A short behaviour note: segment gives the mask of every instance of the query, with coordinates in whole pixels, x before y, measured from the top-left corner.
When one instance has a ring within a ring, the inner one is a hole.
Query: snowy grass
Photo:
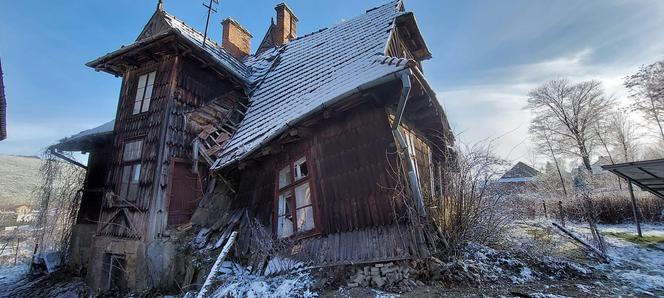
[[[607,232],[603,234],[618,238],[627,241],[644,246],[647,246],[652,248],[656,248],[660,244],[664,244],[664,236],[646,235],[642,237],[638,237],[638,235],[630,233],[622,232]]]
[[[596,268],[606,273],[609,278],[633,286],[636,292],[649,294],[653,291],[664,295],[664,254],[662,241],[664,237],[664,225],[660,224],[642,225],[643,239],[638,239],[634,225],[630,224],[621,224],[617,225],[600,225],[599,230],[605,236],[605,240],[609,244],[608,255],[612,262],[596,266]],[[587,226],[580,224],[574,224],[571,228],[578,232],[589,233]]]

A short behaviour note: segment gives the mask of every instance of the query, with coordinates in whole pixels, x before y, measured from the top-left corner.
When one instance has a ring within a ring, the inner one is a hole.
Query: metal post
[[[562,226],[565,227],[564,213],[562,205],[562,201],[558,201],[559,213],[559,220]]]
[[[642,237],[642,233],[641,229],[640,222],[638,215],[638,209],[636,203],[635,196],[633,191],[633,187],[631,181],[627,180],[628,185],[628,189],[630,194],[631,199],[631,203],[634,219],[636,224],[638,237]]]

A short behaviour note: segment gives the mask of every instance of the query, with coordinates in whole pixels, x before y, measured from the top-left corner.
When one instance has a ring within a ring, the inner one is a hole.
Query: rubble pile
[[[348,287],[372,287],[384,289],[397,289],[406,291],[417,286],[422,286],[425,284],[415,278],[419,272],[407,263],[401,263],[390,262],[386,263],[377,263],[357,268],[357,270],[351,277],[348,283]]]

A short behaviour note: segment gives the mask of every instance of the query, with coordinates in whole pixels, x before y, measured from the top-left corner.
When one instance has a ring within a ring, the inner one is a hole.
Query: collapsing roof
[[[222,168],[233,162],[244,158],[279,134],[304,118],[322,110],[340,100],[360,91],[396,79],[395,74],[408,69],[410,65],[401,59],[395,63],[384,56],[385,49],[395,29],[396,19],[405,13],[401,1],[395,1],[368,11],[363,15],[322,30],[297,38],[280,47],[265,51],[255,56],[248,57],[245,62],[251,73],[249,80],[253,84],[250,96],[250,107],[238,130],[226,145],[213,168]]]
[[[406,57],[418,60],[429,59],[431,55],[419,31],[413,14],[404,10],[402,1],[398,0],[369,10],[363,15],[307,35],[295,38],[280,46],[271,42],[274,28],[270,28],[257,53],[241,60],[233,56],[219,45],[206,38],[203,48],[204,38],[202,34],[159,7],[134,43],[88,63],[88,66],[118,75],[122,74],[122,69],[115,66],[113,62],[122,58],[124,54],[173,36],[202,53],[244,85],[249,97],[249,107],[244,118],[237,129],[219,152],[213,169],[221,169],[246,158],[264,145],[304,119],[362,91],[398,79],[403,72],[414,74],[420,83],[425,85],[432,100],[435,101],[435,95],[419,70],[415,61],[384,56],[391,41],[399,36],[407,36],[407,47],[412,50],[413,57]],[[436,105],[436,114],[446,123],[445,115],[440,106]]]
[[[537,170],[522,162],[518,162],[518,163],[505,173],[497,182],[500,183],[526,182],[534,181],[540,173]]]
[[[625,163],[601,166],[602,168],[630,181],[644,190],[652,193],[660,198],[664,199],[664,159],[658,159],[656,160],[651,160]]]

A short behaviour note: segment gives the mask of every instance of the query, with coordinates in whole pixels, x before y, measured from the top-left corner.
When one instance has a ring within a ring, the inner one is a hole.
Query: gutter
[[[424,206],[422,193],[415,168],[416,166],[411,158],[411,153],[400,130],[399,129],[405,108],[411,88],[411,78],[412,72],[402,72],[401,76],[402,84],[402,90],[397,108],[397,113],[395,116],[395,120],[392,126],[392,133],[397,141],[403,153],[406,164],[411,192],[415,200],[417,206],[418,214],[423,217],[426,217],[426,210]]]
[[[403,74],[410,76],[411,72],[412,71],[408,68],[395,72],[380,78],[363,84],[332,99],[326,102],[321,104],[315,108],[291,121],[288,122],[269,137],[265,139],[248,151],[226,163],[223,167],[219,165],[222,158],[217,159],[214,164],[210,168],[210,170],[217,170],[229,167],[238,163],[238,162],[273,140],[278,136],[285,132],[296,124],[309,117],[322,111],[330,106],[334,105],[346,98],[390,81],[401,78]]]

